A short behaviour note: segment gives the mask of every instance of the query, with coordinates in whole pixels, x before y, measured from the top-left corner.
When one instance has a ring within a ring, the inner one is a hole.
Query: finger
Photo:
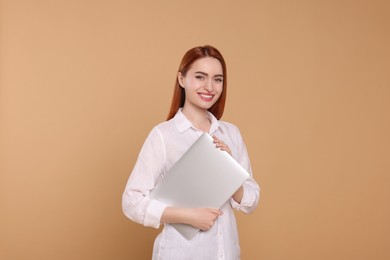
[[[223,148],[225,149],[221,149],[229,153],[231,153],[231,150],[228,148]]]
[[[226,149],[227,148],[225,144],[217,143],[216,142],[216,147],[222,149]]]
[[[221,143],[222,141],[215,135],[212,136],[214,140],[212,141],[215,143]]]
[[[228,145],[224,143],[224,142],[220,140],[214,135],[212,136],[214,140],[213,141],[214,145],[215,143],[217,148],[223,150],[221,151],[225,151],[231,155],[231,151]]]
[[[213,143],[217,145],[216,146],[220,148],[221,147],[227,146],[224,142],[218,139],[214,139]]]
[[[216,144],[216,147],[222,150],[226,151],[230,151],[230,150],[229,146],[224,143],[220,143],[222,144]]]
[[[221,210],[212,208],[209,208],[209,211],[217,215],[222,215],[223,213]]]

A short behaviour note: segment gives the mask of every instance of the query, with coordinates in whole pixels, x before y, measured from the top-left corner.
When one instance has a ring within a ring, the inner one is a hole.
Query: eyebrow
[[[205,76],[208,76],[208,74],[204,72],[200,71],[196,71],[195,74],[201,74]],[[215,77],[223,77],[223,74],[217,74],[215,75],[213,76]]]

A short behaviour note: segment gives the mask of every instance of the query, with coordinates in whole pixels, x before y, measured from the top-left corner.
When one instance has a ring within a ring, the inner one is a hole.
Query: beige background
[[[158,231],[138,225],[126,219],[121,210],[121,195],[140,148],[147,134],[154,125],[164,120],[168,111],[176,70],[185,51],[195,45],[212,44],[219,48],[227,60],[229,75],[229,92],[224,120],[237,124],[243,133],[251,158],[255,177],[262,187],[261,203],[256,212],[248,216],[237,213],[243,259],[292,260],[390,259],[390,206],[389,202],[390,162],[390,49],[390,4],[387,0],[347,1],[291,1],[287,0],[265,1],[202,0],[198,1],[93,1],[10,0],[1,2],[0,125],[0,258],[8,260],[27,259],[119,259],[149,259],[154,238]]]

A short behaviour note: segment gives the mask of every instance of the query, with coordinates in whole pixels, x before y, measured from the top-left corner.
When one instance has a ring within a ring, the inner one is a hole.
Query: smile
[[[200,96],[202,100],[206,101],[210,101],[212,100],[214,95],[199,93],[199,97]]]

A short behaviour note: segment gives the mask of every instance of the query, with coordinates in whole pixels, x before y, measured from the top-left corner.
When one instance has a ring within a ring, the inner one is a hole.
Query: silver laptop
[[[217,148],[213,142],[213,138],[205,132],[174,165],[165,175],[165,176],[151,192],[150,197],[172,206],[179,207],[208,207],[220,209],[249,176],[249,173],[228,153]],[[177,231],[183,235],[188,240],[192,239],[200,230],[190,225],[182,224],[173,224]]]

